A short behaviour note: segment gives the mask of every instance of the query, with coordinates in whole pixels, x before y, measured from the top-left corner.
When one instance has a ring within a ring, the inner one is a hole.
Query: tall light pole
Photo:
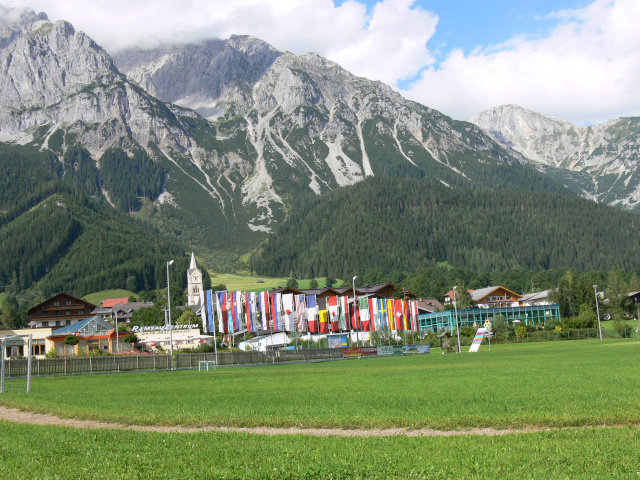
[[[458,320],[457,307],[457,303],[456,294],[457,286],[453,286],[454,304],[454,309],[455,321],[457,336],[457,353],[461,353],[460,342],[460,336]]]
[[[599,308],[597,292],[597,285],[594,285],[593,284],[596,303],[597,310],[598,324],[600,340],[602,341],[603,340],[602,335],[601,325],[600,321]]]
[[[352,279],[353,291],[354,298],[353,303],[353,317],[355,322],[356,320],[356,343],[359,344],[359,339],[357,327],[356,305],[355,281],[355,279],[358,277],[354,275]]]
[[[175,260],[171,260],[167,262],[167,280],[168,302],[168,318],[169,322],[170,344],[170,352],[171,370],[173,370],[173,348],[172,327],[171,310],[170,297],[170,293],[169,266],[173,264]]]

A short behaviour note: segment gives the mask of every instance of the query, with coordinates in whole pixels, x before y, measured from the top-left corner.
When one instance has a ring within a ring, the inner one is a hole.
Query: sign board
[[[360,351],[361,355],[365,356],[372,355],[377,355],[377,347],[360,347]]]
[[[483,339],[486,331],[486,328],[479,328],[477,331],[470,348],[468,352],[478,352],[478,350]]]
[[[346,347],[348,346],[347,339],[347,335],[329,335],[327,336],[328,348],[341,348]]]
[[[379,346],[378,345],[377,350],[378,355],[393,355],[394,353],[393,346]]]
[[[408,346],[404,347],[404,352],[408,354],[419,354],[430,353],[430,345],[406,345]]]
[[[343,349],[343,356],[346,357],[360,356],[360,348],[358,347],[348,347]]]

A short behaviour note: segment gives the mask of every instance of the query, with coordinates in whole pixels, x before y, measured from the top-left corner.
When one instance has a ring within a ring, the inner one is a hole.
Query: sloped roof
[[[522,297],[519,301],[534,301],[541,300],[549,298],[551,291],[549,290],[543,290],[545,291],[536,292],[524,295]]]
[[[98,326],[101,330],[95,329],[97,331],[108,331],[115,329],[109,323],[103,320],[98,316],[93,316],[80,321],[74,324],[68,325],[52,332],[51,336],[71,336],[81,332],[87,329],[86,327],[95,322],[97,328]]]
[[[128,297],[123,297],[119,298],[114,298],[106,299],[102,302],[101,306],[104,308],[111,308],[115,306],[117,304],[123,304],[128,302]]]
[[[96,305],[91,303],[72,294],[67,292],[60,292],[52,296],[36,305],[32,307],[27,311],[27,315],[31,315],[35,310],[53,300],[58,297],[66,297],[76,301],[85,305],[89,308],[89,311],[91,311],[97,307]]]
[[[192,252],[190,264],[187,274],[189,276],[196,271],[200,272],[200,270],[198,269],[196,261],[194,252]]]
[[[501,288],[506,291],[514,295],[515,297],[519,298],[522,296],[504,287],[500,286],[493,286],[487,287],[481,289],[475,290],[470,294],[473,301],[475,302],[489,295],[495,291]]]

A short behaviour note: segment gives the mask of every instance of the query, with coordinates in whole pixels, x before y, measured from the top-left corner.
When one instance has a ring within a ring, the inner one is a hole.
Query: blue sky
[[[66,19],[111,52],[132,47],[151,47],[158,43],[194,41],[210,37],[227,38],[233,34],[247,34],[263,39],[278,49],[300,54],[313,51],[336,62],[354,74],[385,82],[407,97],[463,121],[481,111],[501,104],[515,104],[582,125],[594,124],[622,116],[640,116],[640,0],[523,0],[517,1],[437,0],[173,0],[1,0],[6,6],[27,7],[47,13],[51,20]]]

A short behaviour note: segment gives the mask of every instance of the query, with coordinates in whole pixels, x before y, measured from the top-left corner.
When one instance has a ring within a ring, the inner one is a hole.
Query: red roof
[[[123,297],[125,298],[118,298],[106,299],[103,301],[101,306],[104,308],[113,308],[114,305],[121,303],[127,303],[128,301],[128,297]]]

